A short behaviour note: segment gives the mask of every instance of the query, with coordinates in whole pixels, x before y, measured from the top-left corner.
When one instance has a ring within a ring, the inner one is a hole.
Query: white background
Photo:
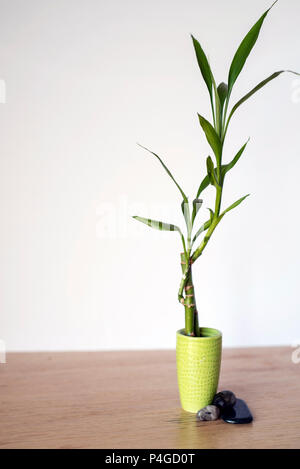
[[[176,302],[180,274],[180,241],[176,233],[158,233],[129,218],[136,214],[182,225],[179,193],[155,159],[135,145],[138,141],[161,155],[192,199],[204,174],[208,147],[196,117],[197,112],[210,117],[207,92],[198,70],[189,34],[193,33],[201,42],[208,55],[218,82],[225,81],[232,57],[241,39],[272,1],[197,0],[0,0],[0,78],[6,82],[6,104],[0,104],[1,133],[0,148],[1,263],[0,268],[1,301],[0,336],[9,350],[34,350],[171,348],[175,346],[175,331],[184,325],[184,309]],[[228,162],[250,135],[251,140],[243,157],[227,178],[224,199],[224,207],[250,191],[251,197],[222,221],[203,256],[195,265],[194,273],[201,324],[222,329],[225,346],[291,344],[300,340],[299,250],[299,148],[300,83],[290,74],[278,78],[240,108],[232,121],[224,156]],[[281,0],[267,17],[260,38],[238,81],[233,94],[233,102],[272,72],[285,68],[300,70],[299,0]],[[207,192],[198,222],[206,220],[212,194]]]

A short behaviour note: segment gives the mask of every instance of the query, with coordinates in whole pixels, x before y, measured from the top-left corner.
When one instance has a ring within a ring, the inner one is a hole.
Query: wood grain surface
[[[77,352],[8,354],[6,364],[0,364],[0,448],[158,448],[186,449],[209,448],[300,448],[300,364],[294,364],[291,359],[292,348],[267,348],[224,349],[219,389],[230,389],[247,402],[254,416],[254,423],[246,425],[225,424],[222,420],[214,422],[197,422],[194,415],[181,411],[177,389],[175,357],[175,351]]]

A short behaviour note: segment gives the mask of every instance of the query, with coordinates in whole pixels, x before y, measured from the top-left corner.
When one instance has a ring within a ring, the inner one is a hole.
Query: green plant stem
[[[217,226],[223,217],[225,215],[223,214],[216,216],[216,214],[215,214],[211,224],[207,232],[199,246],[195,251],[191,257],[193,263],[194,262],[195,262],[202,253],[204,250],[214,231]]]
[[[225,107],[222,120],[223,120],[221,128],[221,141],[223,145],[227,131],[228,126],[229,124],[230,118],[229,118],[226,123],[226,119],[228,110],[228,107],[230,99],[230,94],[228,94],[228,95],[225,102]]]
[[[218,217],[220,213],[221,207],[222,191],[223,187],[221,186],[220,186],[216,188],[216,193],[215,210],[215,217]]]
[[[186,280],[184,288],[185,292],[184,304],[185,310],[185,334],[189,336],[193,336],[200,337],[200,332],[198,318],[198,313],[196,303],[194,288],[192,277],[192,265],[190,257],[188,260],[188,267],[184,252],[181,255],[181,266],[183,273],[187,273]]]
[[[219,117],[219,125],[215,125],[215,129],[217,133],[221,135],[222,147],[221,152],[220,159],[217,163],[217,184],[215,184],[216,190],[215,210],[213,218],[209,228],[202,241],[191,257],[192,262],[195,262],[202,253],[203,252],[215,229],[223,217],[224,215],[223,213],[220,216],[223,185],[223,182],[221,174],[222,161],[223,147],[224,142],[225,134],[223,135],[224,124],[226,119],[226,115],[228,106],[229,96],[228,97],[225,104],[225,110],[223,119],[221,115]],[[220,109],[218,106],[218,112],[220,113]],[[215,92],[217,94],[216,89]]]

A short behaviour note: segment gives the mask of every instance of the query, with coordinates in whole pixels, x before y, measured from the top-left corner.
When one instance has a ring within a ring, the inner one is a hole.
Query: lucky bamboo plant
[[[202,254],[213,233],[225,214],[241,204],[249,194],[242,197],[225,209],[221,209],[222,194],[226,175],[236,164],[242,155],[248,142],[245,143],[230,162],[226,164],[223,163],[223,150],[229,124],[235,112],[244,102],[265,85],[284,72],[298,73],[287,70],[281,70],[274,73],[262,81],[244,96],[235,103],[229,112],[228,110],[233,87],[244,66],[247,59],[258,38],[263,23],[268,13],[278,0],[276,0],[273,4],[260,18],[254,25],[242,41],[235,54],[230,67],[227,82],[217,85],[208,60],[199,42],[192,35],[192,40],[198,64],[204,81],[208,90],[212,114],[212,123],[198,113],[199,122],[214,156],[214,161],[209,155],[206,160],[207,173],[200,184],[195,198],[190,206],[188,198],[172,174],[159,156],[146,148],[142,147],[156,157],[179,190],[183,200],[181,206],[186,226],[186,236],[184,236],[180,228],[176,225],[135,216],[133,218],[153,228],[168,231],[177,231],[181,238],[184,251],[181,255],[181,268],[183,273],[178,294],[178,299],[185,309],[185,335],[200,337],[200,332],[192,273],[192,266]],[[210,184],[215,188],[215,204],[214,209],[209,209],[210,218],[197,229],[195,227],[196,216],[202,204],[200,196]],[[194,247],[201,234],[203,237],[198,246]]]

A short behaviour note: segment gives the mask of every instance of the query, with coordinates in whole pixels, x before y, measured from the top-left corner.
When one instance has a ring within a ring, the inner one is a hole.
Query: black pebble
[[[241,399],[237,399],[235,404],[231,407],[226,407],[226,408],[222,410],[221,416],[224,421],[228,423],[243,424],[251,423],[253,419],[252,415],[246,403]]]
[[[226,408],[231,406],[232,407],[236,402],[236,397],[234,393],[230,391],[229,392],[228,390],[217,393],[214,397],[212,404],[217,406],[222,410]]]

